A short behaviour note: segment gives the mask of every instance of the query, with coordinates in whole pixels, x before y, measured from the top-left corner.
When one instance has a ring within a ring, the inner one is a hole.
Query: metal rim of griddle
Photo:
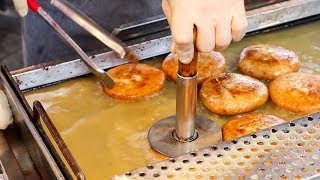
[[[75,160],[54,126],[42,106],[40,102],[35,102],[33,111],[32,111],[24,96],[15,83],[8,70],[5,66],[0,66],[0,79],[4,85],[4,89],[9,101],[9,103],[13,112],[14,124],[19,129],[22,136],[22,143],[27,143],[24,144],[34,163],[38,169],[37,170],[40,177],[45,179],[49,177],[59,179],[72,179],[73,177],[69,171],[65,163],[61,158],[43,128],[40,122],[40,116],[47,127],[53,138],[56,142],[68,165],[74,173],[74,176],[78,179],[86,179],[81,169]],[[37,178],[35,174],[28,178]],[[18,159],[22,162],[26,160]],[[18,166],[21,166],[20,161]],[[22,170],[24,167],[21,167]]]
[[[222,137],[221,129],[215,122],[208,118],[200,116],[196,116],[195,125],[196,132],[194,136],[190,139],[186,141],[182,141],[178,139],[176,139],[174,134],[176,122],[176,116],[172,116],[161,120],[155,123],[150,129],[148,133],[148,139],[150,144],[152,148],[164,155],[170,157],[175,157],[186,153],[204,148],[210,145],[216,144],[221,141]]]
[[[127,172],[127,173],[115,176],[111,179],[119,179],[123,178],[130,179],[226,179],[250,179],[254,180],[259,179],[316,179],[320,177],[320,168],[319,164],[320,156],[320,111],[300,118],[241,137],[214,145],[204,149],[183,155]]]

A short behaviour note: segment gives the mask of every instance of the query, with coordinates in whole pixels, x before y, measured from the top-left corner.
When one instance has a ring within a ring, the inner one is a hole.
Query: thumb
[[[27,1],[25,0],[13,0],[14,5],[16,10],[21,17],[23,17],[27,15],[28,9]]]

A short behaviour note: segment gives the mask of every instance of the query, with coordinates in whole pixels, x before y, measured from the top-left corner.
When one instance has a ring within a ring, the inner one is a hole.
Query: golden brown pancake
[[[222,129],[223,135],[223,140],[226,141],[232,139],[252,133],[262,129],[266,129],[266,128],[280,124],[286,121],[284,121],[284,120],[272,115],[264,114],[246,114],[238,117],[229,121],[223,125]]]
[[[151,95],[160,91],[163,89],[166,76],[162,71],[156,68],[146,64],[127,64],[115,67],[111,69],[107,72],[110,76],[115,82],[115,86],[111,89],[104,87],[104,92],[110,96],[117,99],[122,100],[127,100],[129,101],[136,100],[143,97]]]
[[[223,73],[213,77],[207,79],[202,85],[200,92],[200,96],[203,104],[206,108],[215,113],[222,115],[233,115],[237,114],[244,113],[254,110],[263,105],[268,99],[268,90],[266,86],[261,82],[251,77],[239,74],[231,73]]]
[[[240,56],[239,65],[241,71],[245,74],[258,79],[270,80],[274,79],[279,76],[285,74],[298,71],[300,66],[300,62],[298,56],[293,52],[283,47],[279,46],[263,44],[258,45],[253,45],[248,47],[243,50]]]
[[[205,53],[200,53],[199,51],[198,56],[197,67],[198,75],[197,80],[198,78],[198,84],[202,84],[206,79],[216,74],[218,74],[224,72],[226,65],[226,61],[224,57],[221,53],[217,52]],[[176,55],[172,53],[170,53],[163,62],[162,66],[162,70],[166,73],[168,77],[174,81],[177,81],[178,63],[178,59]]]
[[[302,73],[289,73],[291,74],[286,74],[279,77],[270,83],[269,88],[271,100],[278,106],[282,108],[293,112],[306,114],[318,111],[320,111],[320,77],[318,76]]]

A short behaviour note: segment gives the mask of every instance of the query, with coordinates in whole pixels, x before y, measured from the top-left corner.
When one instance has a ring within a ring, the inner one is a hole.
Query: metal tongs
[[[51,4],[58,8],[62,12],[75,22],[94,36],[114,51],[119,55],[121,59],[125,59],[129,62],[137,63],[139,61],[133,52],[127,50],[124,43],[120,40],[113,36],[92,20],[80,11],[78,10],[69,3],[63,0],[50,0]],[[59,34],[78,54],[93,74],[98,77],[101,82],[110,89],[114,87],[115,83],[111,77],[103,70],[99,68],[81,48],[73,40],[41,7],[36,0],[27,0],[28,5],[31,10],[38,14]]]

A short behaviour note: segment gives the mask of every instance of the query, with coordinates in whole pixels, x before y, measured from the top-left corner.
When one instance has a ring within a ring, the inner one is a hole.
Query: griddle
[[[121,177],[132,179],[175,178],[179,177],[206,178],[214,179],[219,177],[228,178],[248,178],[255,179],[264,178],[268,179],[277,178],[293,178],[293,172],[308,172],[300,174],[294,178],[315,178],[320,172],[318,167],[319,149],[318,144],[314,144],[320,136],[316,130],[320,125],[319,113],[315,113],[284,124],[251,134],[244,137],[226,142],[161,162],[131,171],[114,177],[115,180]],[[34,89],[48,86],[91,73],[79,58],[68,62],[36,65],[11,72],[12,78],[6,69],[2,67],[1,84],[7,82],[6,89],[12,89],[5,91],[11,101],[16,100],[18,104],[10,103],[11,107],[16,107],[24,117],[14,121],[14,125],[2,133],[9,142],[15,136],[17,141],[22,141],[26,162],[33,164],[30,173],[34,179],[69,179],[73,178],[84,179],[84,176],[80,168],[57,133],[54,126],[39,102],[35,102],[33,110],[28,106],[21,92],[30,91]],[[247,11],[248,23],[248,34],[260,33],[287,27],[319,18],[320,8],[320,0],[291,0],[278,2],[272,1],[265,6]],[[141,22],[124,25],[116,29],[113,33],[130,44],[129,49],[135,52],[141,60],[169,53],[172,40],[165,25],[157,22],[164,22],[163,16]],[[108,69],[127,62],[120,59],[115,53],[110,51],[97,54],[91,57],[100,68]],[[27,177],[22,172],[15,177],[5,158],[1,157],[0,175],[6,178],[13,179],[20,174],[20,177]],[[276,160],[269,165],[259,163],[254,168],[246,169],[246,163],[256,162],[255,158],[269,158],[265,153],[270,153],[274,151],[274,156]],[[232,152],[238,157],[248,161],[236,165],[242,167],[235,170],[220,167],[233,165]],[[18,155],[9,151],[10,162],[15,162],[14,168],[22,170],[24,166],[16,160]],[[270,146],[269,151],[258,154],[251,148],[257,146]],[[44,120],[48,127],[50,134],[45,131],[40,119]],[[281,158],[291,158],[290,164],[282,164]],[[292,134],[297,134],[294,141],[290,140]],[[149,31],[145,31],[146,27],[154,27]],[[310,150],[306,150],[308,146],[315,146]],[[254,157],[245,152],[255,153]],[[10,151],[12,143],[7,143]],[[64,156],[59,155],[58,151],[62,151]],[[284,172],[279,166],[286,167]],[[16,136],[10,134],[11,131],[15,132]],[[220,175],[212,176],[213,172]],[[290,152],[300,156],[295,157]],[[57,145],[49,137],[53,138]],[[24,128],[20,127],[21,123]]]

